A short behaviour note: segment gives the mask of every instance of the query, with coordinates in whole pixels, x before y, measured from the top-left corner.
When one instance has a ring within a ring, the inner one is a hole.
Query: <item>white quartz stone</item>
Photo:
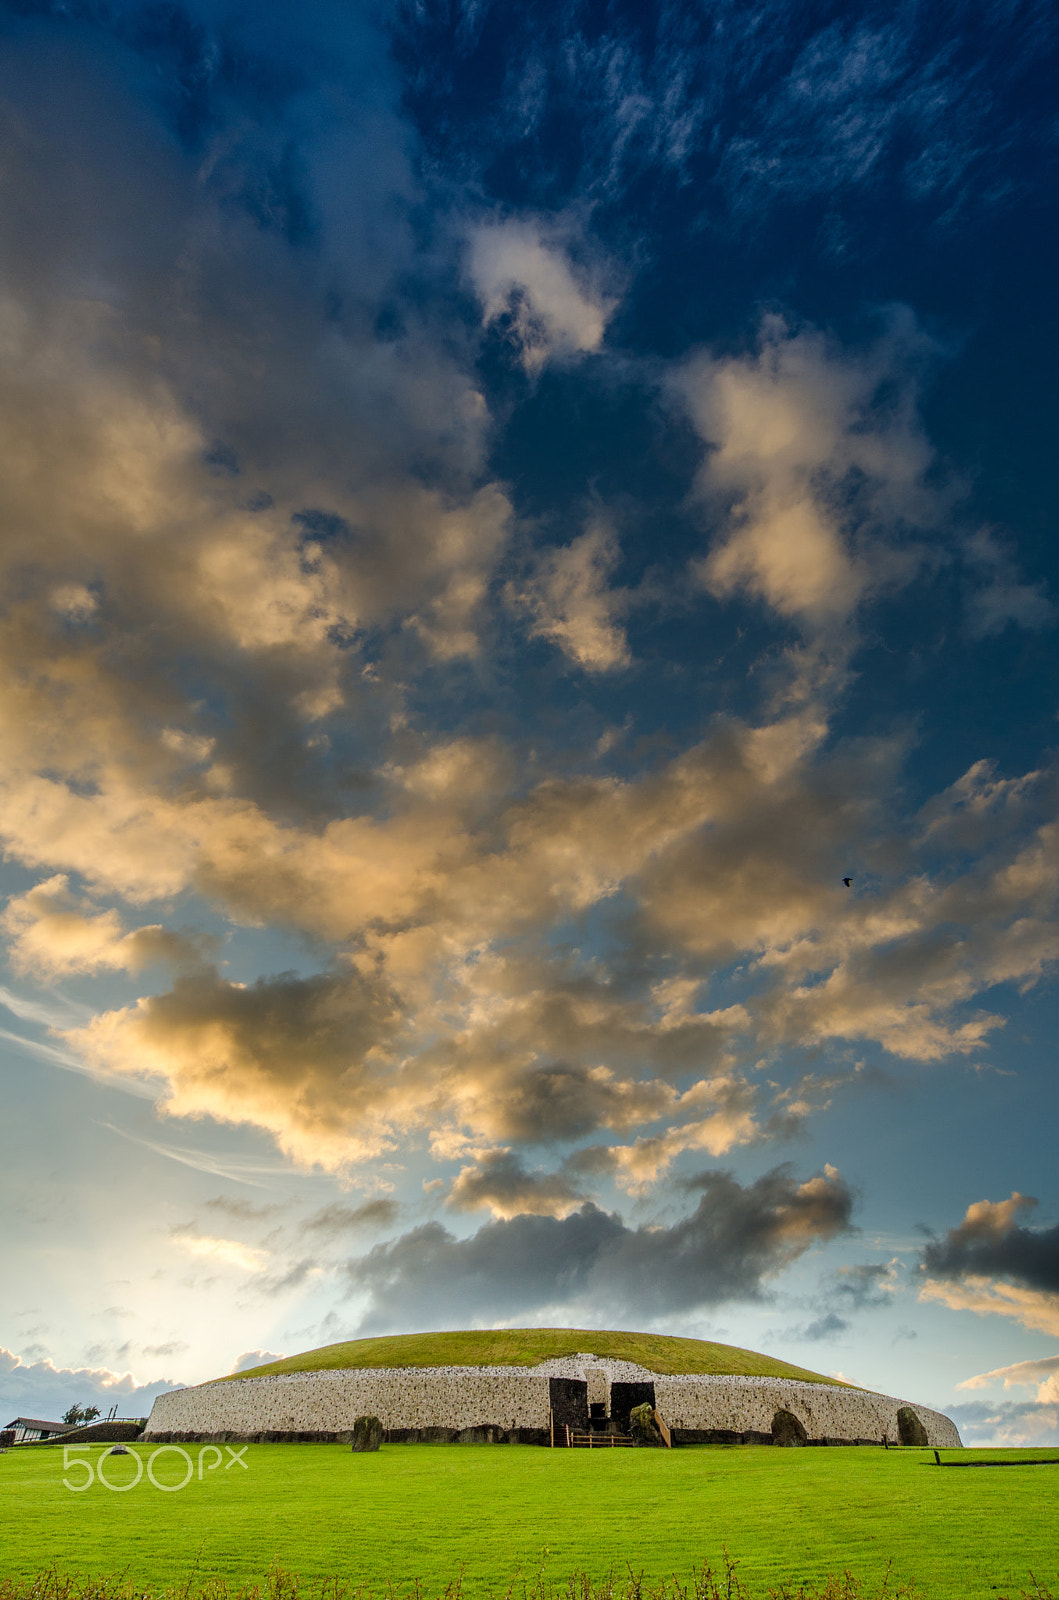
[[[612,1382],[652,1381],[659,1411],[671,1428],[770,1433],[774,1413],[783,1408],[798,1417],[810,1439],[898,1441],[897,1411],[908,1402],[867,1391],[788,1379],[705,1375],[662,1376],[631,1363],[583,1354],[541,1362],[534,1368],[498,1366],[336,1370],[217,1381],[164,1394],[156,1398],[146,1430],[147,1439],[179,1433],[252,1435],[263,1432],[348,1432],[359,1414],[377,1414],[387,1429],[466,1428],[491,1425],[504,1429],[546,1429],[549,1424],[549,1377],[567,1377],[587,1380],[589,1402],[608,1401]],[[950,1419],[923,1406],[912,1405],[933,1447],[960,1447],[959,1434]]]

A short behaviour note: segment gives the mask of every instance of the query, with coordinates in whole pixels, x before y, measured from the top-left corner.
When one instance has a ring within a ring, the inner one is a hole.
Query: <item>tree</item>
[[[100,1415],[100,1407],[94,1406],[84,1408],[77,1404],[73,1404],[63,1415],[62,1420],[72,1426],[76,1426],[83,1423],[89,1422]]]

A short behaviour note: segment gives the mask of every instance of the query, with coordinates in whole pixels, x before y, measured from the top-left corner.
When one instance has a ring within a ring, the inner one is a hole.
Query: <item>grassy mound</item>
[[[499,1365],[533,1367],[545,1360],[585,1352],[636,1363],[660,1375],[703,1374],[777,1377],[843,1386],[836,1380],[759,1353],[719,1343],[644,1333],[560,1328],[552,1329],[533,1328],[420,1333],[361,1339],[329,1345],[247,1370],[222,1381],[290,1373],[343,1369]]]

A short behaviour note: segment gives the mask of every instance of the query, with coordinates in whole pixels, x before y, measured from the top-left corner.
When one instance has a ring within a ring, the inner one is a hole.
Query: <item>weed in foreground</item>
[[[630,1567],[626,1578],[594,1580],[582,1571],[557,1584],[545,1579],[543,1565],[532,1582],[521,1576],[512,1579],[503,1595],[492,1595],[489,1600],[929,1600],[912,1580],[895,1583],[889,1567],[880,1583],[870,1588],[848,1570],[840,1575],[829,1575],[823,1584],[754,1588],[743,1582],[738,1573],[738,1562],[724,1552],[722,1571],[705,1564],[695,1569],[686,1583],[675,1576],[650,1585]],[[376,1588],[345,1583],[334,1577],[304,1581],[274,1561],[262,1580],[234,1587],[222,1578],[196,1580],[194,1572],[180,1586],[155,1589],[138,1587],[125,1574],[94,1577],[63,1574],[51,1567],[24,1581],[0,1578],[0,1600],[428,1600],[418,1579],[403,1591],[389,1581]],[[1028,1574],[1031,1588],[1007,1595],[997,1592],[995,1600],[1058,1600],[1032,1573]],[[463,1570],[447,1584],[436,1600],[463,1600]]]

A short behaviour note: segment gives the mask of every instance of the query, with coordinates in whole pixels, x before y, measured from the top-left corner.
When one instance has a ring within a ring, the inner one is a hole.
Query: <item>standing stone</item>
[[[384,1431],[383,1425],[377,1416],[365,1415],[357,1418],[354,1423],[351,1448],[354,1453],[374,1452],[379,1450]]]

